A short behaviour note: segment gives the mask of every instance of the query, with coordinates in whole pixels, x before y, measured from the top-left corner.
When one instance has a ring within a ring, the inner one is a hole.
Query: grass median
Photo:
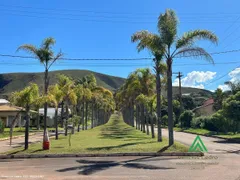
[[[4,154],[67,154],[72,153],[103,154],[112,153],[145,152],[157,152],[161,151],[168,152],[187,152],[188,147],[177,142],[172,146],[168,148],[168,140],[164,137],[162,142],[157,142],[156,138],[152,139],[150,135],[147,135],[141,131],[137,130],[133,127],[129,126],[123,122],[122,117],[114,113],[107,124],[88,130],[77,133],[71,135],[71,146],[69,146],[69,137],[60,136],[58,140],[51,139],[50,150],[42,151],[42,143],[38,143],[30,145],[28,150],[24,151],[23,148],[18,148]]]

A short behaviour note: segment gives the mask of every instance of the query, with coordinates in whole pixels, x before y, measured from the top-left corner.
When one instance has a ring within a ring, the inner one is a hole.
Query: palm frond
[[[49,38],[44,39],[42,43],[42,46],[40,46],[44,49],[48,49],[49,50],[53,44],[54,45],[56,43],[55,39],[51,37],[47,37]]]
[[[133,42],[138,42],[137,48],[139,52],[146,48],[151,52],[154,54],[155,53],[162,50],[163,49],[161,40],[159,36],[155,34],[153,34],[147,31],[148,30],[144,30],[142,31],[136,32],[136,33],[132,35],[131,40]]]
[[[214,64],[214,61],[212,57],[207,51],[202,48],[198,47],[186,47],[181,49],[173,56],[176,57],[190,57],[199,58],[203,58],[210,62]]]
[[[54,63],[54,62],[58,60],[63,57],[64,54],[61,52],[61,49],[60,51],[52,60],[48,67],[48,70]]]
[[[38,51],[37,47],[33,46],[35,45],[28,44],[24,44],[24,45],[19,46],[17,50],[17,51],[22,50],[23,50],[35,56],[37,56],[37,49]]]
[[[164,14],[160,14],[159,18],[158,19],[158,30],[159,32],[163,43],[169,46],[175,41],[177,34],[178,19],[175,12],[173,10],[169,9],[167,9]]]
[[[196,42],[194,41],[201,40],[208,40],[213,43],[216,44],[218,43],[218,39],[216,35],[212,32],[207,30],[193,30],[195,31],[191,31],[184,33],[184,34],[181,38],[177,40],[176,45],[176,47],[177,49],[182,47],[191,46]]]

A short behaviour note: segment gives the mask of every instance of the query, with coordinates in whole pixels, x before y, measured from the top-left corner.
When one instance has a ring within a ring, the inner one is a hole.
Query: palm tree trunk
[[[85,125],[85,130],[87,130],[87,126],[88,116],[88,102],[86,102],[86,112]]]
[[[149,120],[149,116],[147,111],[146,109],[146,114],[145,118],[146,124],[147,135],[149,135],[149,122],[148,124]]]
[[[49,82],[48,77],[48,72],[47,65],[45,70],[44,85],[44,94],[47,95],[48,91],[48,82],[49,84],[48,80]],[[48,106],[47,102],[45,103],[44,104],[44,136],[42,137],[45,137],[47,125],[47,110]]]
[[[167,64],[168,68],[167,73],[167,81],[168,87],[167,91],[168,93],[167,92],[168,104],[168,123],[169,139],[169,146],[173,145],[174,141],[173,130],[173,113],[172,96],[172,60],[171,58],[167,60]]]
[[[81,105],[78,104],[76,108],[77,108],[77,115],[80,116],[82,116],[79,114],[81,113],[80,110],[82,108],[78,107]],[[78,126],[77,130],[79,133],[80,129],[81,117],[80,117],[78,121]]]
[[[64,124],[64,116],[63,118],[64,114],[64,102],[62,100],[61,107],[61,128],[63,128]]]
[[[82,108],[82,130],[84,130],[84,119],[85,115],[84,112],[85,108],[84,103],[83,101]]]
[[[142,128],[144,134],[146,132],[145,125],[145,120],[144,107],[145,106],[141,105],[142,107],[142,111],[141,109],[142,113],[141,112],[142,116]]]
[[[154,129],[153,116],[153,106],[151,103],[151,105],[150,109],[151,107],[150,112],[150,116],[151,128],[152,138],[155,138]]]
[[[91,121],[91,128],[95,127],[93,126],[94,120],[94,103],[92,101],[92,108]]]
[[[157,120],[158,136],[158,142],[162,142],[162,137],[161,122],[161,84],[160,73],[157,67],[156,76],[156,83],[157,99]]]
[[[139,115],[137,105],[136,106],[136,129],[138,129],[138,117]]]
[[[55,110],[55,118],[54,116],[55,122],[55,139],[58,140],[58,107],[56,107]]]
[[[25,148],[23,149],[27,150],[28,149],[29,137],[29,123],[30,115],[29,114],[30,108],[27,104],[26,109],[26,117],[25,132]]]
[[[67,136],[68,132],[68,122],[69,114],[69,110],[68,103],[66,103],[66,115],[65,128],[65,136]]]

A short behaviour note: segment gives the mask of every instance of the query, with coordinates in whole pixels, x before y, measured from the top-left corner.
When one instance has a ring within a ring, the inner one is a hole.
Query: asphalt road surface
[[[106,180],[111,179],[140,179],[173,180],[240,180],[240,144],[234,143],[228,143],[221,139],[200,136],[209,152],[203,157],[199,157],[195,159],[189,159],[192,157],[117,157],[91,158],[69,158],[47,159],[20,159],[0,160],[0,179],[67,179],[102,179]],[[179,132],[174,132],[175,140],[188,145],[191,145],[196,136],[196,135]],[[168,133],[167,130],[163,130],[163,135],[167,137]]]

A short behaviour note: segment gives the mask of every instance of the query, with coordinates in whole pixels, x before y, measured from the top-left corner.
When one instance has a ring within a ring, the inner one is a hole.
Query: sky
[[[227,51],[228,53],[217,54],[213,55],[215,65],[210,64],[202,59],[186,58],[174,59],[173,72],[182,72],[183,76],[182,83],[183,86],[203,88],[213,91],[217,88],[227,89],[223,82],[237,80],[240,76],[240,51],[230,53],[229,51],[240,49],[240,21],[239,0],[232,0],[228,1],[224,0],[213,1],[205,0],[198,1],[186,0],[179,1],[167,0],[130,0],[93,0],[83,1],[75,0],[61,1],[53,0],[49,1],[45,0],[1,0],[0,5],[0,20],[1,24],[0,33],[0,54],[5,54],[25,56],[30,56],[25,52],[15,50],[22,44],[32,44],[39,46],[44,38],[49,37],[53,37],[57,40],[54,49],[56,53],[61,50],[64,54],[64,58],[90,58],[97,59],[112,58],[116,59],[135,58],[138,60],[116,60],[72,61],[62,60],[53,65],[50,70],[77,69],[85,69],[115,76],[126,77],[135,69],[147,67],[152,68],[152,64],[151,60],[139,60],[136,58],[151,58],[152,56],[147,50],[137,53],[136,44],[131,42],[131,35],[136,32],[142,30],[147,30],[154,33],[158,33],[157,28],[157,19],[160,13],[162,13],[168,8],[175,10],[179,19],[178,36],[180,36],[187,31],[197,29],[205,29],[213,31],[219,37],[219,42],[217,46],[206,42],[198,42],[197,45],[201,46],[211,53]],[[20,72],[42,72],[45,68],[34,59],[11,58],[0,56],[1,73]],[[178,86],[178,82],[173,74],[173,84]]]

